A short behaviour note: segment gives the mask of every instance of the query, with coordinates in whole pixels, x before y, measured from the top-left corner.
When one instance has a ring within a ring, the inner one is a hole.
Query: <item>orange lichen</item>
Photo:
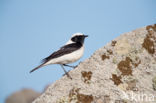
[[[145,40],[144,38],[144,43],[141,45],[149,52],[147,53],[154,54],[155,50],[154,46],[154,42],[152,41],[150,36],[146,36]]]
[[[117,41],[112,41],[111,45],[114,46],[116,45]]]
[[[112,78],[111,79],[114,83],[116,85],[120,85],[118,84],[122,83],[121,78],[121,76],[117,76],[116,74],[112,74]]]
[[[92,72],[91,71],[87,72],[88,71],[82,71],[81,74],[83,78],[84,83],[89,83],[89,81],[90,81],[92,76]]]
[[[132,69],[131,64],[132,60],[128,57],[126,57],[126,59],[122,61],[120,61],[118,65],[118,69],[119,69],[123,76],[128,75],[132,75]]]
[[[113,54],[113,52],[110,48],[109,50],[106,51],[111,55]]]
[[[154,44],[156,41],[156,36],[154,34],[154,30],[156,33],[156,24],[152,25],[150,25],[146,27],[146,29],[148,32],[149,33],[145,36],[147,37],[145,38],[143,43],[142,46],[143,47],[149,52],[147,53],[154,54],[155,52],[155,44]]]
[[[146,27],[146,30],[149,31],[147,32],[151,34],[151,29],[154,31],[156,31],[156,24],[152,25],[150,25]]]
[[[109,59],[110,57],[105,54],[104,54],[101,56],[102,60]]]
[[[79,93],[80,88],[76,88],[78,89],[74,88],[70,91],[69,96],[70,99],[69,100],[71,103],[73,99],[72,97],[76,97],[77,100],[76,103],[91,103],[93,100],[93,96],[91,95],[87,95]]]

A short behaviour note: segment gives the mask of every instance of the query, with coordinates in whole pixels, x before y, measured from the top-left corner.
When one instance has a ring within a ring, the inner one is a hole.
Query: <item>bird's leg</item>
[[[67,76],[68,77],[71,79],[73,79],[71,77],[65,69],[62,64],[60,64],[62,68]]]
[[[72,68],[76,68],[78,66],[72,66],[65,64],[63,64],[63,66],[67,66]]]

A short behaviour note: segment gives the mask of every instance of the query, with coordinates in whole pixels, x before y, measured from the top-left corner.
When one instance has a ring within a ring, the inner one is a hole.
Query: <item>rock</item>
[[[31,102],[41,94],[37,92],[30,89],[24,89],[20,91],[18,91],[16,92],[11,95],[7,98],[5,103],[33,103]]]
[[[69,73],[73,79],[69,79],[67,76],[63,76],[61,79],[50,85],[46,91],[32,103],[144,103],[148,103],[156,101],[156,92],[153,88],[153,79],[156,75],[156,24],[150,25],[124,34],[120,36],[102,48],[98,50],[89,58],[79,64],[78,67],[70,71]]]

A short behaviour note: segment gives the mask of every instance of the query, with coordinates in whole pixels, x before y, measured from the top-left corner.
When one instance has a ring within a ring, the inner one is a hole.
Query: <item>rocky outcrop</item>
[[[11,95],[7,98],[5,103],[33,103],[31,102],[41,94],[33,90],[29,89],[23,89],[21,90],[16,92]]]
[[[92,56],[79,64],[78,67],[69,72],[69,73],[73,79],[72,80],[65,76],[51,85],[49,87],[41,96],[36,99],[33,103],[136,103],[152,103],[156,102],[156,24],[150,25],[124,34],[120,36],[95,52]]]

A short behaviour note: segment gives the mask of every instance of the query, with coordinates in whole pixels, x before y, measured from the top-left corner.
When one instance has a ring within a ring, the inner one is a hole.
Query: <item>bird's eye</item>
[[[73,37],[71,40],[75,42],[76,42],[76,37]]]

